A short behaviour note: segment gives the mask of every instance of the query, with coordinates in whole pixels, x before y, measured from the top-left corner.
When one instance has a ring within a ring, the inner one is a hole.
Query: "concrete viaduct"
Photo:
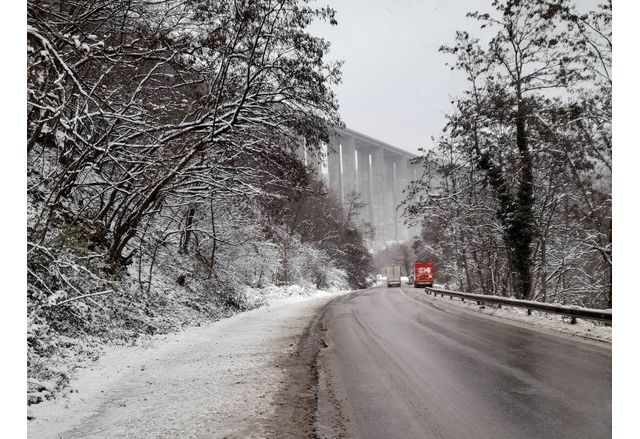
[[[398,207],[404,197],[403,191],[411,181],[420,176],[421,172],[408,161],[416,155],[351,129],[335,129],[328,145],[323,145],[324,158],[316,165],[321,167],[317,171],[333,194],[346,206],[346,195],[354,191],[361,194],[361,199],[366,205],[362,213],[363,219],[374,227],[375,232],[373,248],[383,247],[390,242],[407,240],[416,232],[403,224]],[[305,150],[305,163],[312,163]]]

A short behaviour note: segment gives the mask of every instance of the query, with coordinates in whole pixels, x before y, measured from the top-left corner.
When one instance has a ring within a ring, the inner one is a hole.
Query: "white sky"
[[[438,52],[440,45],[453,43],[456,30],[476,30],[475,21],[465,17],[466,12],[474,10],[488,11],[492,0],[318,0],[317,6],[327,4],[337,11],[338,26],[315,24],[311,31],[331,42],[330,60],[344,59],[342,82],[336,89],[342,118],[348,127],[412,152],[417,152],[418,147],[431,145],[430,138],[439,134],[445,122],[444,116],[451,108],[451,96],[459,95],[465,87],[464,75],[451,71],[444,63],[452,58]]]
[[[464,75],[447,67],[445,63],[454,59],[437,51],[442,44],[453,44],[456,30],[465,30],[474,36],[479,36],[479,27],[476,21],[465,16],[470,11],[492,12],[490,0],[318,0],[313,4],[319,7],[327,4],[337,11],[337,27],[322,23],[312,25],[311,32],[331,42],[330,60],[344,60],[342,83],[335,89],[339,100],[341,116],[348,127],[414,153],[421,147],[431,147],[431,137],[439,135],[445,123],[444,115],[452,109],[451,98],[460,95],[466,87]],[[577,0],[578,8],[595,7],[599,0]]]

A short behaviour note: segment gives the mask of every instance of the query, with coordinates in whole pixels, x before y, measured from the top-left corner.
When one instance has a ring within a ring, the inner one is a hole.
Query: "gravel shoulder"
[[[90,368],[80,370],[71,383],[72,393],[31,407],[32,420],[28,422],[28,438],[223,438],[314,437],[313,419],[315,410],[316,384],[315,360],[321,338],[319,319],[325,306],[338,295],[325,294],[308,298],[289,299],[204,326],[187,329],[179,333],[154,338],[146,346],[111,348]]]

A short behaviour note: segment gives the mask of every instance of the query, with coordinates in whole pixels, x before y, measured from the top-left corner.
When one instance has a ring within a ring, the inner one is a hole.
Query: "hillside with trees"
[[[452,45],[441,47],[452,69],[466,75],[468,90],[453,102],[455,108],[434,147],[416,160],[427,169],[422,178],[411,186],[404,211],[409,220],[422,226],[422,234],[416,245],[429,247],[443,263],[441,270],[452,288],[497,295],[514,295],[519,298],[605,308],[612,307],[611,269],[612,265],[611,191],[612,159],[611,1],[606,2],[594,11],[581,14],[570,1],[493,1],[493,13],[469,13],[486,33],[481,40],[461,30]]]
[[[28,376],[61,387],[69,377],[65,358],[92,358],[103,341],[131,342],[141,334],[155,334],[260,305],[270,290],[297,284],[300,288],[341,289],[366,285],[371,263],[366,246],[366,227],[344,211],[299,159],[299,147],[306,144],[312,157],[322,158],[318,145],[327,140],[332,126],[340,125],[336,100],[331,87],[340,80],[340,65],[325,61],[329,43],[306,32],[313,20],[335,21],[332,9],[310,7],[306,1],[140,0],[63,1],[46,0],[28,2],[27,52],[28,298]]]

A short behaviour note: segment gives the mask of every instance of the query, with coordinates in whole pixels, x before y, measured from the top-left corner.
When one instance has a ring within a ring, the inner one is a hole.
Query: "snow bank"
[[[262,288],[254,288],[246,286],[243,291],[247,303],[251,308],[278,303],[290,303],[302,300],[302,299],[314,296],[320,296],[335,295],[341,291],[337,289],[323,290],[319,290],[312,286],[308,285],[272,286]]]
[[[30,408],[34,420],[28,423],[29,437],[34,439],[55,437],[130,438],[175,437],[274,437],[272,429],[290,432],[293,437],[300,437],[293,419],[279,420],[293,424],[273,426],[274,413],[280,405],[294,403],[282,400],[280,391],[290,378],[290,370],[296,367],[296,344],[317,311],[336,295],[321,291],[308,297],[296,293],[308,292],[295,286],[272,292],[270,305],[249,311],[200,327],[190,327],[178,333],[151,337],[144,346],[107,348],[105,355],[89,368],[80,371],[70,384],[71,391],[63,398],[46,401]]]

